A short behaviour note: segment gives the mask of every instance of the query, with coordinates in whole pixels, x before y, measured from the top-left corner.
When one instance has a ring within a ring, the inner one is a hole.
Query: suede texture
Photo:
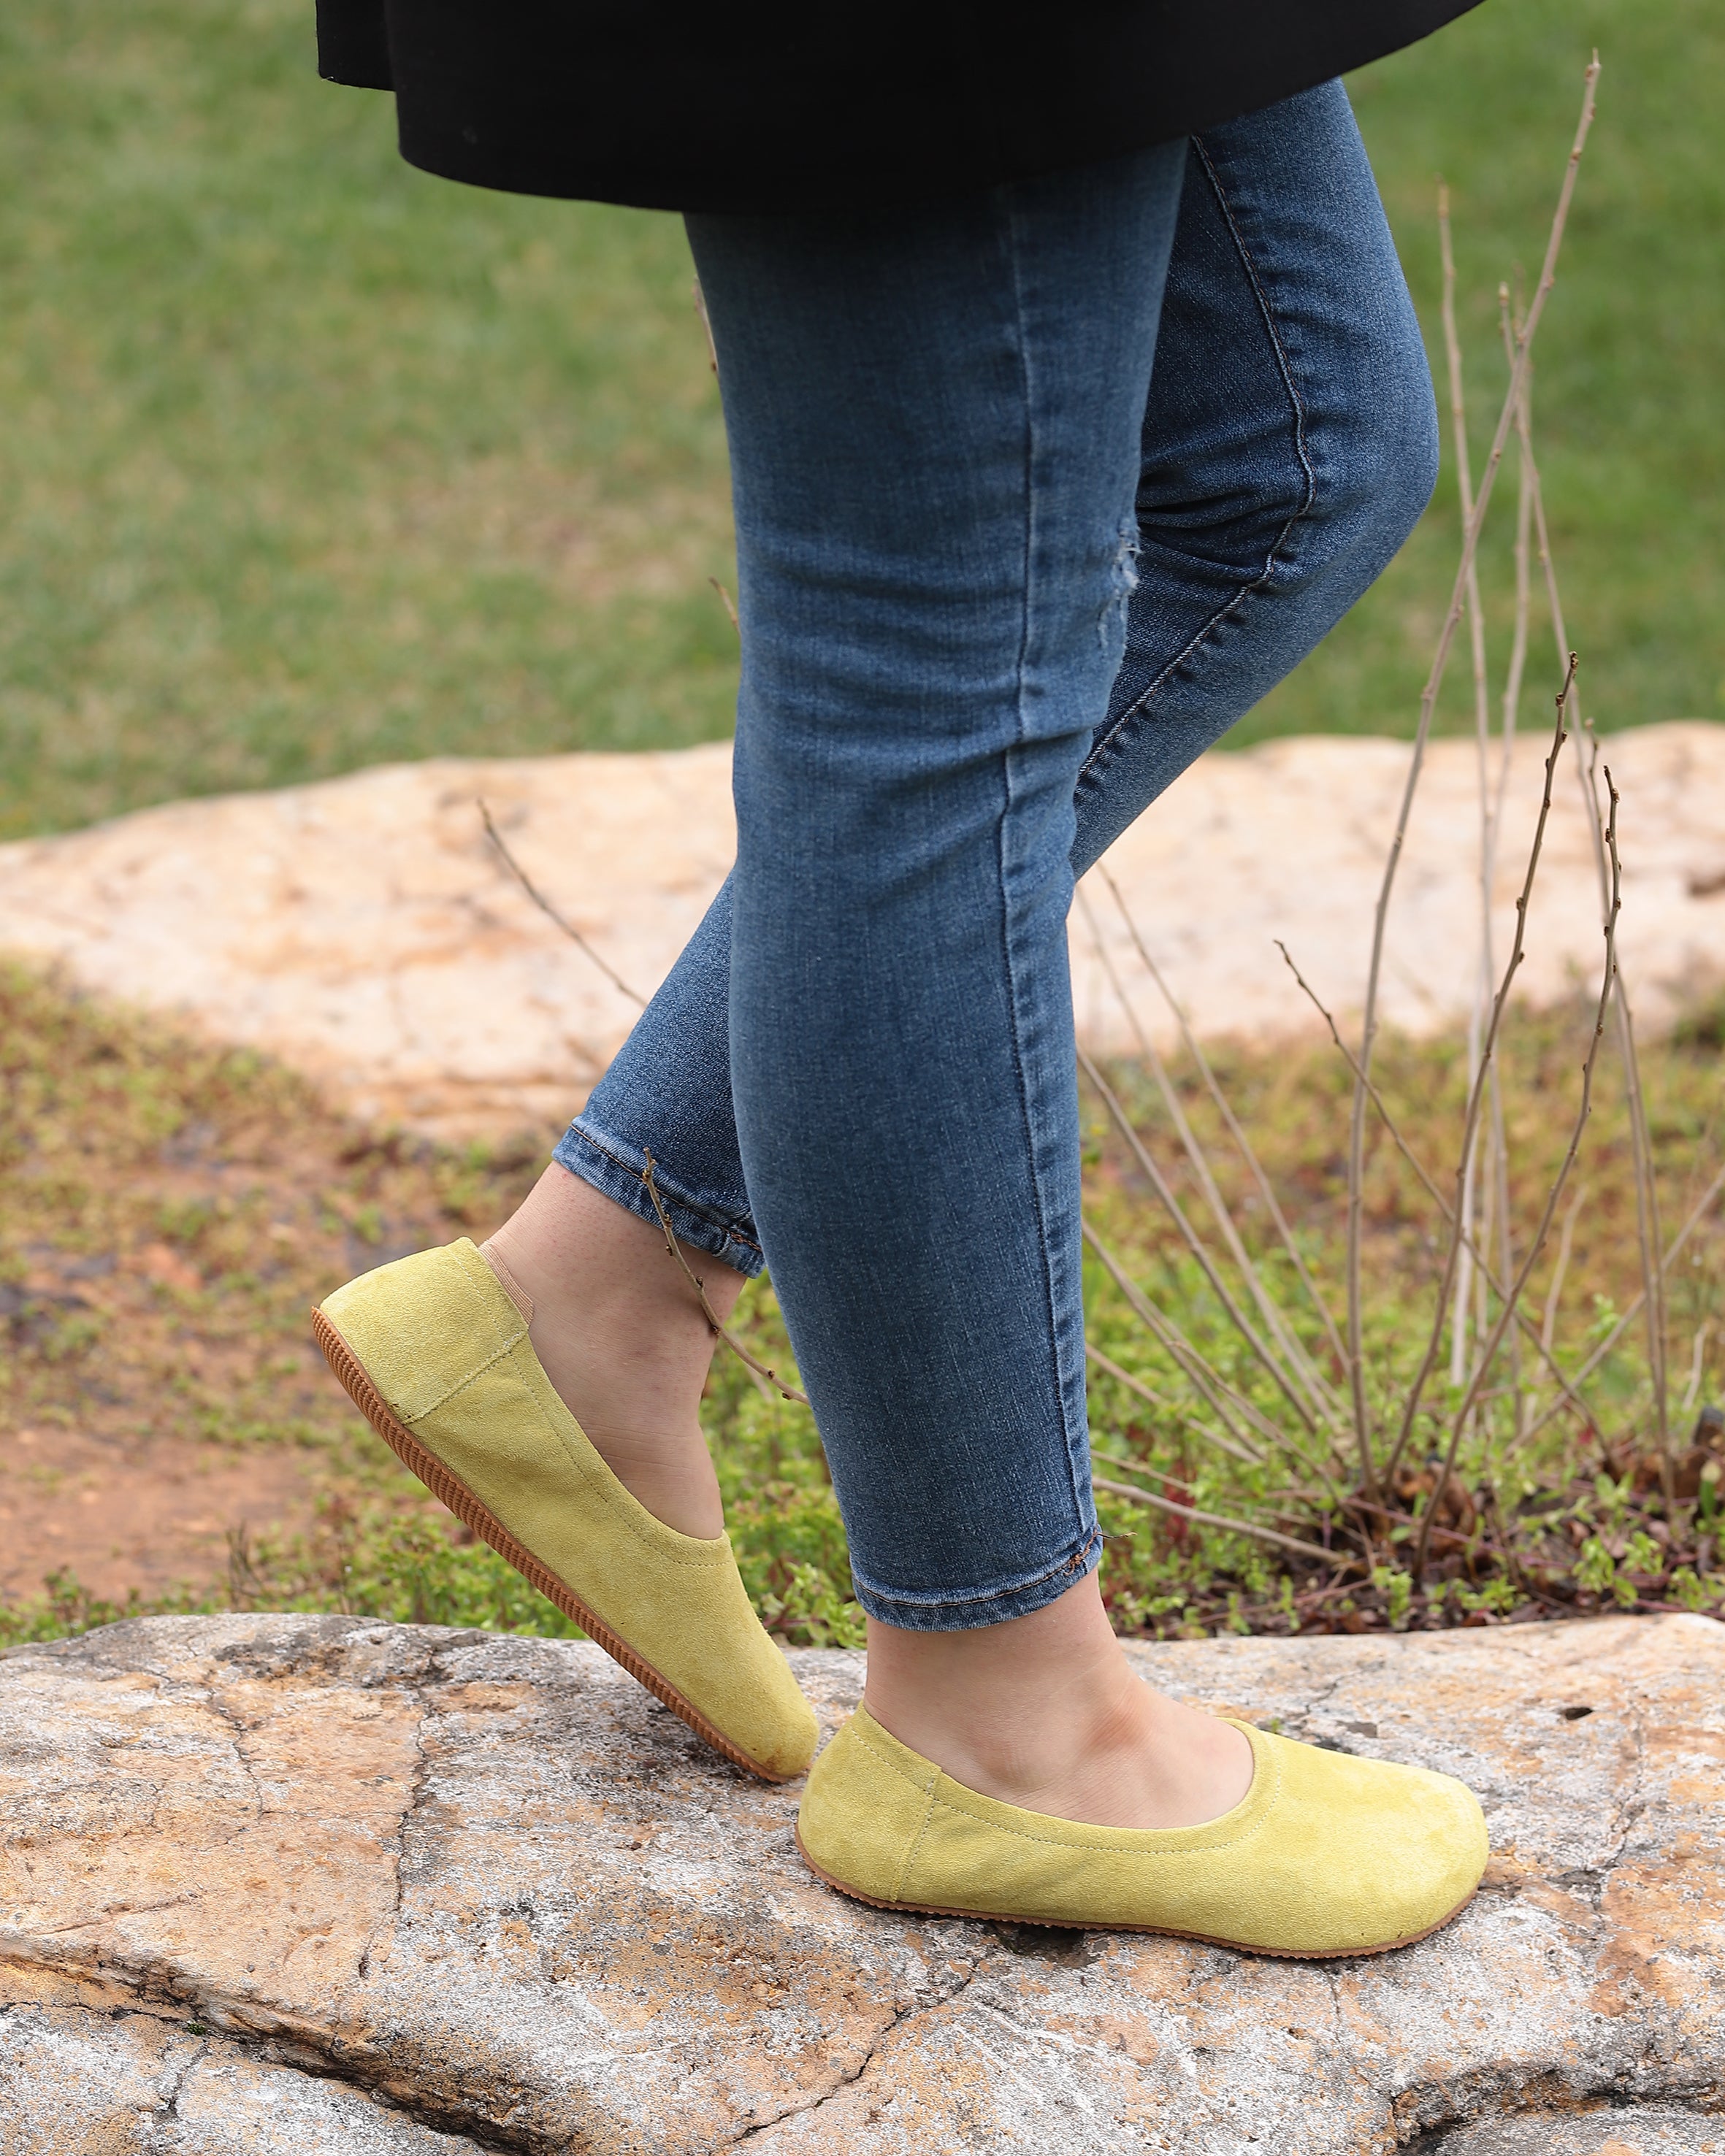
[[[1427,1770],[1331,1753],[1238,1723],[1254,1748],[1254,1779],[1242,1804],[1217,1820],[1188,1830],[1131,1830],[1072,1823],[996,1801],[962,1786],[894,1738],[861,1708],[816,1763],[802,1799],[798,1830],[807,1856],[834,1881],[874,1901],[1102,1928],[1134,1927],[1187,1933],[1264,1953],[1326,1956],[1372,1952],[1426,1933],[1455,1912],[1476,1887],[1489,1856],[1486,1825],[1474,1794],[1455,1779]]]
[[[384,1266],[342,1287],[322,1306],[395,1416],[534,1556],[733,1743],[776,1776],[800,1774],[814,1753],[817,1725],[782,1653],[758,1622],[727,1538],[688,1538],[655,1519],[624,1486],[587,1440],[549,1382],[528,1339],[527,1322],[471,1240],[465,1240]]]

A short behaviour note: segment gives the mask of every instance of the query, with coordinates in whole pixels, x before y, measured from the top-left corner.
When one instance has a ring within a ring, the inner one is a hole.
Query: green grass
[[[706,579],[729,574],[723,435],[678,223],[671,217],[489,195],[428,179],[397,161],[389,100],[322,85],[313,71],[310,0],[13,0],[0,23],[0,837],[64,827],[174,795],[294,782],[397,757],[679,744],[726,731],[735,677],[733,635]],[[1707,0],[1490,0],[1471,18],[1357,80],[1358,104],[1423,314],[1435,329],[1434,173],[1453,185],[1477,437],[1499,378],[1492,295],[1516,262],[1537,264],[1592,42],[1608,67],[1563,275],[1542,333],[1537,397],[1549,497],[1593,708],[1609,723],[1725,713],[1725,490],[1715,375],[1725,332],[1725,161],[1713,145],[1725,90],[1725,16]],[[1238,734],[1407,728],[1448,588],[1456,524],[1447,474],[1436,510],[1376,593]],[[1464,723],[1466,686],[1458,680],[1447,718]]]
[[[1454,572],[1460,528],[1442,367],[1435,190],[1439,173],[1450,185],[1474,473],[1480,474],[1507,377],[1496,327],[1499,280],[1537,276],[1580,101],[1582,67],[1596,44],[1605,68],[1559,272],[1536,348],[1535,431],[1570,635],[1582,654],[1584,707],[1608,727],[1680,717],[1725,718],[1725,430],[1716,384],[1725,340],[1725,165],[1716,117],[1725,101],[1725,14],[1707,0],[1491,0],[1426,44],[1365,71],[1350,85],[1427,336],[1445,414],[1444,467],[1434,507],[1399,559],[1323,648],[1237,730],[1236,742],[1300,732],[1409,732]],[[1506,660],[1514,471],[1507,465],[1487,530],[1483,573],[1496,670]],[[1452,665],[1442,716],[1449,730],[1471,725],[1471,686],[1464,649]],[[1529,709],[1555,689],[1549,629],[1537,615]]]

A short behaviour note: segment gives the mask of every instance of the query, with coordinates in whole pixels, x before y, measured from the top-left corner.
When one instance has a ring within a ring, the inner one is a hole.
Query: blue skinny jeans
[[[1333,83],[1192,139],[1079,170],[880,216],[691,216],[687,228],[713,330],[732,464],[743,644],[734,773],[739,843],[734,873],[555,1154],[564,1166],[648,1222],[646,1155],[679,1235],[747,1275],[770,1265],[847,1524],[857,1594],[871,1615],[898,1627],[952,1630],[1004,1621],[1053,1601],[1099,1559],[1089,1466],[1079,1222],[1079,1119],[1065,924],[1076,875],[1305,655],[1383,569],[1424,507],[1436,478],[1436,413],[1421,338],[1346,93]]]

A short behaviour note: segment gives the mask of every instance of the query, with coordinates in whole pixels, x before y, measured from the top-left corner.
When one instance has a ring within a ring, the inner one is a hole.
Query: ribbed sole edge
[[[504,1527],[492,1512],[394,1416],[349,1345],[321,1309],[313,1309],[312,1332],[333,1373],[373,1428],[415,1476],[450,1510],[708,1745],[733,1763],[765,1781],[780,1784],[798,1778],[770,1769],[745,1753],[713,1724],[674,1685],[610,1627]]]
[[[1444,1929],[1468,1907],[1479,1890],[1475,1887],[1444,1917],[1421,1931],[1369,1947],[1325,1950],[1308,1950],[1269,1947],[1161,1925],[1060,1919],[1012,1912],[960,1908],[909,1902],[887,1901],[865,1893],[826,1871],[810,1856],[798,1827],[795,1830],[797,1849],[808,1869],[827,1886],[850,1898],[882,1910],[958,1918],[978,1922],[1032,1924],[1043,1928],[1089,1931],[1125,1932],[1187,1940],[1266,1958],[1316,1961],[1347,1960],[1374,1957],[1415,1944]]]

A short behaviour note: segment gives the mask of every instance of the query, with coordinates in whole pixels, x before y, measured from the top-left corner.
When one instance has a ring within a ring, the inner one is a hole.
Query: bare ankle
[[[484,1255],[528,1322],[530,1339],[548,1378],[590,1441],[633,1495],[656,1517],[680,1532],[709,1540],[723,1532],[723,1512],[717,1482],[699,1424],[699,1404],[714,1342],[699,1296],[659,1232],[554,1163],[513,1216],[485,1245]],[[684,1250],[716,1312],[728,1315],[744,1285],[741,1277],[714,1260]]]
[[[1110,1627],[1094,1574],[1039,1612],[996,1625],[960,1633],[909,1633],[870,1623],[869,1710],[891,1733],[969,1788],[1029,1810],[1100,1825],[1151,1828],[1197,1824],[1233,1808],[1251,1784],[1251,1750],[1238,1731],[1157,1695],[1133,1672]]]

